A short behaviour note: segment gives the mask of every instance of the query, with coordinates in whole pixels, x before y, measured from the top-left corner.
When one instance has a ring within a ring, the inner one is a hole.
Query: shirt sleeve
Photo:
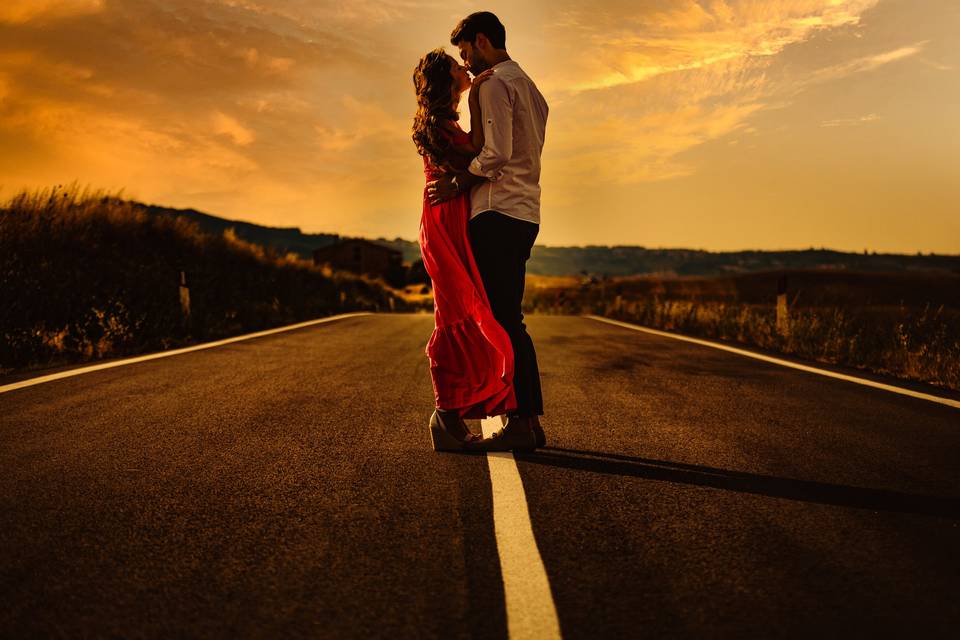
[[[469,172],[494,182],[502,178],[502,168],[512,157],[512,102],[506,83],[494,77],[481,85],[479,99],[483,121],[484,144],[478,156],[473,159],[468,168]]]

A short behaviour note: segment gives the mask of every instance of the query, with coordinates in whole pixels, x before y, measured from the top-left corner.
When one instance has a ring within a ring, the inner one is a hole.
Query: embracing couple
[[[424,55],[413,74],[418,106],[412,137],[424,161],[426,181],[419,239],[424,266],[433,282],[435,328],[426,347],[437,407],[429,422],[435,451],[529,451],[546,444],[539,418],[544,411],[535,348],[523,322],[522,309],[526,263],[540,228],[540,162],[549,107],[533,82],[507,53],[505,28],[494,14],[480,11],[463,19],[452,32],[451,43],[458,47],[463,66],[440,47]],[[503,428],[487,439],[472,431],[464,419],[508,416]],[[469,90],[470,132],[460,128],[457,108],[462,94]]]

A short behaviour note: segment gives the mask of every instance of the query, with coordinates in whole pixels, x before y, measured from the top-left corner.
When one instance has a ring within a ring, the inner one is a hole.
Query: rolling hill
[[[583,274],[618,276],[649,274],[696,276],[725,275],[775,269],[850,269],[860,271],[892,272],[922,270],[960,271],[959,255],[850,253],[821,248],[810,248],[801,250],[717,252],[679,248],[675,249],[647,248],[640,246],[590,246],[556,247],[536,245],[528,263],[528,274],[548,276]],[[217,235],[232,226],[238,237],[249,242],[272,246],[282,253],[293,252],[305,259],[312,259],[312,250],[333,244],[347,237],[334,233],[305,233],[296,227],[272,227],[223,218],[191,209],[177,209],[155,205],[137,204],[152,215],[185,217],[197,222],[204,231]],[[402,251],[404,262],[412,263],[420,259],[419,243],[399,238],[377,238],[372,241]]]

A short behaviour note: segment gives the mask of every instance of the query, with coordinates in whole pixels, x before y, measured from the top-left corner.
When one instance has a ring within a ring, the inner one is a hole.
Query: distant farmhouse
[[[335,244],[313,250],[313,260],[316,265],[327,265],[336,270],[341,270],[383,279],[392,286],[402,286],[405,274],[402,252],[364,239],[346,239]]]

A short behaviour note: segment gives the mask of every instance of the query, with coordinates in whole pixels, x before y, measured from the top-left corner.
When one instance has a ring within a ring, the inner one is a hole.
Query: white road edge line
[[[546,572],[533,532],[523,485],[513,454],[509,452],[488,452],[487,458],[492,488],[495,533],[504,587],[508,633],[509,640],[522,640],[538,638],[561,639],[557,614]],[[485,438],[503,426],[500,416],[482,419],[481,425]]]
[[[56,373],[23,380],[18,382],[0,386],[0,393],[4,393],[18,389],[91,372],[190,352],[220,346],[231,343],[328,322],[353,317],[371,315],[371,312],[353,312],[299,323],[229,338],[168,351],[159,352],[137,357],[68,370]]]
[[[783,366],[875,388],[953,407],[960,408],[960,401],[929,394],[853,376],[792,362],[710,341],[640,326],[595,315],[585,315],[584,317],[605,323],[651,334],[693,343],[718,349]]]

